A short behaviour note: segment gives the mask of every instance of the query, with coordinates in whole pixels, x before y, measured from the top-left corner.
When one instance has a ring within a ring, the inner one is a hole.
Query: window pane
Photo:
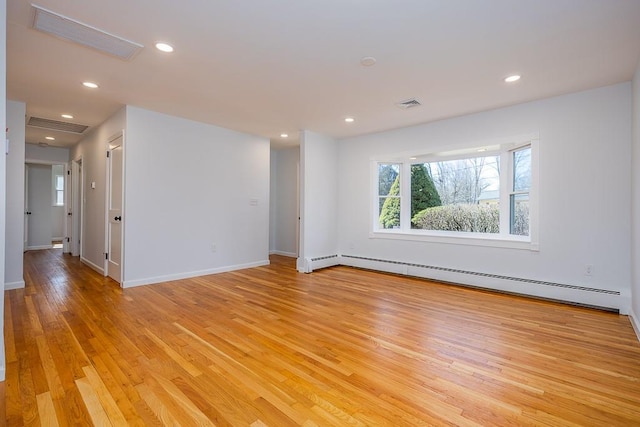
[[[378,164],[378,189],[379,197],[378,210],[379,226],[383,229],[396,229],[400,228],[400,210],[401,206],[400,195],[400,164]]]
[[[387,196],[390,192],[393,185],[397,178],[399,182],[399,178],[400,164],[378,164],[378,196]]]
[[[389,196],[391,197],[380,197],[379,223],[381,228],[386,229],[400,229],[400,210],[401,208],[400,197]]]
[[[529,196],[528,192],[523,194],[512,194],[510,197],[510,233],[514,235],[529,236]]]
[[[531,148],[528,147],[523,149],[513,152],[513,169],[514,173],[513,180],[513,188],[515,192],[522,191],[529,191],[531,184]]]
[[[435,186],[434,182],[427,164],[411,164],[411,219],[412,217],[411,228],[421,228],[413,220],[415,216],[430,208],[442,205],[440,196]]]
[[[59,175],[54,178],[56,178],[55,185],[56,190],[63,190],[64,188],[64,177]]]
[[[63,205],[64,203],[64,192],[62,191],[56,191],[56,205]]]
[[[432,230],[455,231],[487,233],[499,233],[499,156],[488,156],[467,159],[463,159],[412,165],[412,228]],[[430,191],[432,185],[435,192]]]

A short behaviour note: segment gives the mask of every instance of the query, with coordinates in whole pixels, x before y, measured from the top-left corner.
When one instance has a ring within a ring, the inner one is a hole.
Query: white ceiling
[[[640,58],[640,0],[244,0],[92,0],[34,0],[41,7],[146,46],[128,62],[32,29],[34,11],[29,0],[9,0],[7,7],[7,98],[27,102],[27,115],[59,120],[62,113],[74,114],[73,122],[95,126],[127,104],[267,137],[278,147],[296,143],[299,130],[304,129],[340,138],[405,126],[630,80]],[[47,134],[57,137],[53,145],[70,146],[79,139],[73,134],[45,132],[27,127],[27,143],[45,142]],[[423,106],[403,111],[393,104],[415,96]],[[173,54],[160,53],[152,46],[160,40],[173,44],[176,50]],[[520,82],[506,85],[502,79],[515,72],[523,76]],[[378,61],[373,67],[362,67],[360,58],[373,55]],[[100,84],[99,90],[89,90],[80,85],[88,79]],[[347,125],[345,116],[355,116],[356,122]],[[279,137],[284,132],[292,136],[286,140]]]

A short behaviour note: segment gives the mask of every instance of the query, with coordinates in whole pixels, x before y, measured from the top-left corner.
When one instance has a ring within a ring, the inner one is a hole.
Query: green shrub
[[[400,202],[400,198],[396,197],[386,197],[382,206],[379,218],[380,225],[385,229],[399,228],[400,224],[400,211],[401,207]],[[400,193],[400,176],[398,175],[394,181],[389,192],[388,196],[398,196]]]
[[[458,205],[448,205],[429,208],[423,210],[414,216],[412,220],[413,224],[419,229],[472,232],[487,233],[499,233],[499,207],[496,205],[482,205],[460,204]]]
[[[460,204],[458,205],[448,205],[429,208],[423,210],[417,214],[412,218],[412,222],[416,228],[430,230],[457,231],[487,233],[499,233],[499,205],[482,205]],[[528,236],[529,234],[529,208],[528,203],[517,203],[515,206],[515,215],[513,227],[510,234]]]

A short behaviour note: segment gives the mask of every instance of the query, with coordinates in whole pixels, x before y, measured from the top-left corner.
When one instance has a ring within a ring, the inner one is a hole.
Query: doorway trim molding
[[[71,161],[70,203],[71,213],[71,229],[68,237],[71,241],[69,250],[72,256],[78,256],[82,259],[83,249],[82,235],[84,216],[84,179],[83,156],[79,155]]]

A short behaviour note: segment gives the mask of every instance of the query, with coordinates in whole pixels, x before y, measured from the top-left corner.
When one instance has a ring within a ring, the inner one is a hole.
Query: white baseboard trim
[[[509,277],[428,266],[402,262],[343,255],[339,257],[337,263],[348,266],[417,277],[450,283],[510,293],[592,307],[613,310],[626,310],[630,303],[630,298],[620,292],[572,285]]]
[[[26,250],[39,250],[52,249],[53,247],[54,246],[50,244],[51,245],[28,246],[27,246]]]
[[[26,285],[24,280],[19,281],[9,283],[5,283],[4,287],[5,291],[9,290],[20,289],[25,288]]]
[[[296,253],[274,250],[269,252],[270,255],[279,255],[287,257],[296,258],[297,256],[297,254]]]
[[[168,275],[134,280],[125,280],[122,284],[122,288],[128,288],[165,282],[190,278],[233,271],[238,270],[263,266],[271,264],[269,260],[260,261],[251,263],[233,265],[216,268]]]
[[[95,271],[102,275],[104,275],[104,268],[98,266],[89,260],[83,257],[80,257],[80,261],[91,268]]]
[[[3,367],[0,367],[0,382],[1,382],[5,381],[6,377],[6,370],[5,366],[1,366]]]
[[[636,316],[632,309],[630,312],[628,316],[632,326],[634,330],[639,341],[640,341],[640,317]]]

